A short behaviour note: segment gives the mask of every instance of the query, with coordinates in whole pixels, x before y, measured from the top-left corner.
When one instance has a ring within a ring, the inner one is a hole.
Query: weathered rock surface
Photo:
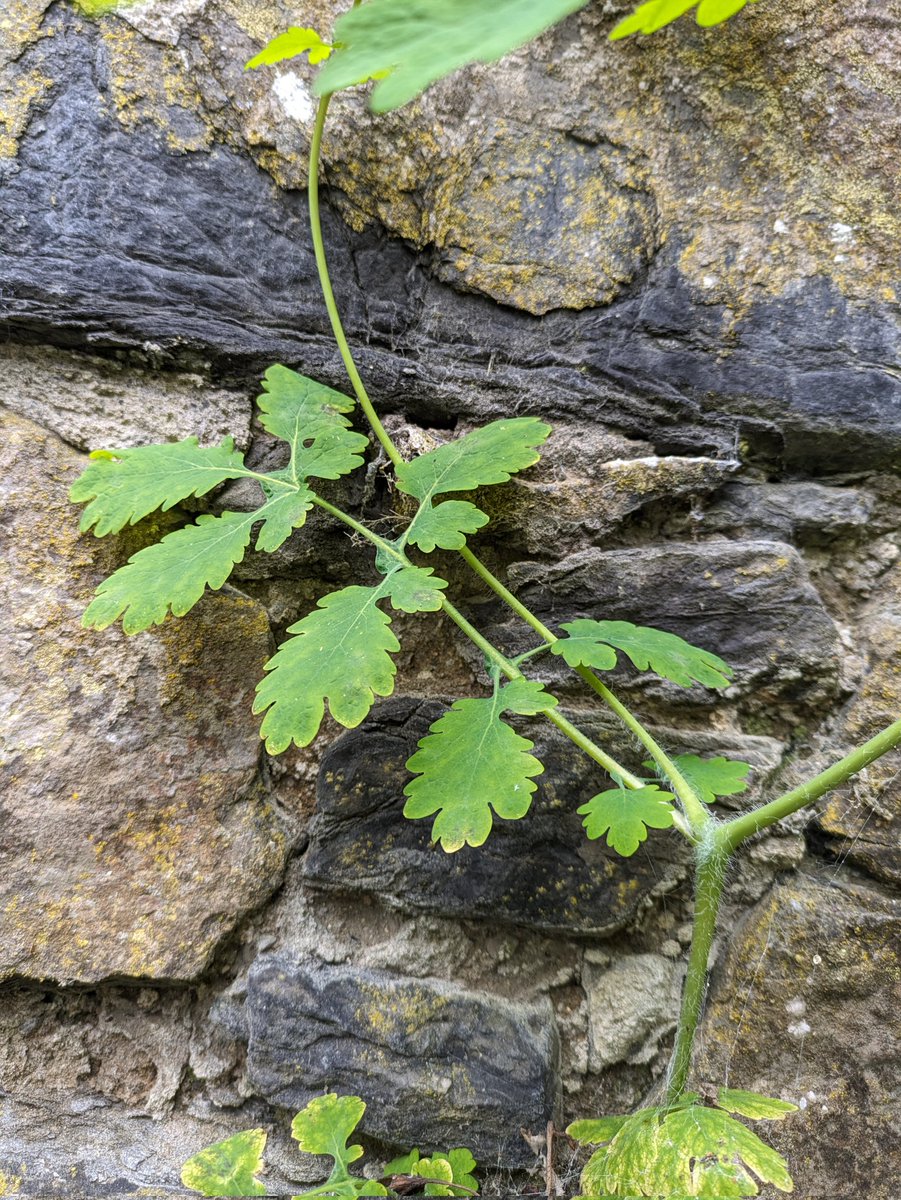
[[[771,460],[845,470],[897,462],[901,445],[894,363],[898,345],[892,157],[872,131],[896,127],[887,100],[896,82],[898,18],[880,11],[880,45],[869,47],[873,0],[852,0],[838,16],[811,7],[783,37],[779,11],[758,11],[700,40],[688,24],[650,46],[608,46],[601,15],[590,8],[504,66],[449,79],[410,111],[377,121],[362,116],[362,97],[340,101],[326,154],[336,202],[356,234],[329,217],[327,232],[342,309],[381,407],[441,423],[517,410],[583,417],[587,409],[612,428],[654,441],[658,453],[731,457],[739,438]],[[245,75],[242,62],[285,21],[279,5],[229,2],[162,13],[154,39],[117,17],[95,26],[41,0],[18,0],[23,16],[4,38],[16,81],[6,123],[0,274],[9,328],[80,345],[156,347],[180,360],[211,355],[242,372],[281,357],[341,382],[316,289],[302,195],[272,186],[301,187],[314,110],[302,66]],[[410,241],[423,252],[382,239],[383,229]]]
[[[898,982],[901,971],[901,905],[895,895],[836,877],[778,886],[748,917],[730,941],[725,963],[718,969],[702,1034],[699,1076],[789,1099],[804,1106],[802,1112],[766,1126],[764,1136],[790,1159],[797,1195],[816,1200],[893,1200],[897,1194],[897,1163],[901,1148],[901,1117],[897,1101]]]
[[[317,791],[317,812],[303,864],[304,879],[317,888],[370,894],[401,909],[512,924],[570,935],[609,934],[626,926],[651,896],[666,894],[684,878],[688,861],[682,843],[667,833],[652,832],[641,853],[626,861],[602,841],[587,841],[577,807],[600,788],[604,775],[567,740],[537,721],[525,726],[545,767],[530,812],[519,821],[496,820],[488,841],[477,849],[465,847],[451,856],[430,847],[432,820],[412,821],[403,816],[403,787],[411,777],[403,765],[444,707],[434,702],[401,697],[381,705],[365,724],[339,738],[323,756]],[[759,767],[762,779],[778,764],[778,743],[765,738],[735,740],[683,731],[654,731],[670,745],[712,753],[744,754]],[[640,770],[634,749],[611,720],[583,713],[572,714],[582,729]]]
[[[113,628],[101,634],[80,628],[80,617],[92,587],[123,552],[78,534],[78,512],[67,500],[67,488],[86,461],[45,431],[19,418],[1,415],[2,543],[0,670],[3,681],[0,889],[0,974],[72,983],[112,978],[189,979],[204,969],[223,936],[273,891],[286,858],[287,838],[258,776],[259,741],[249,702],[269,649],[268,623],[263,608],[236,593],[210,595],[185,618],[129,639]]]
[[[246,1006],[249,1081],[257,1092],[282,1108],[297,1109],[325,1090],[360,1095],[369,1105],[360,1129],[386,1143],[396,1143],[401,1133],[407,1144],[431,1147],[469,1146],[478,1157],[506,1166],[525,1166],[534,1157],[519,1133],[519,1127],[541,1132],[556,1111],[558,1041],[550,1004],[503,1001],[489,994],[468,992],[438,980],[414,980],[344,967],[314,967],[272,954],[255,963],[249,975]]]
[[[590,1070],[598,1072],[622,1062],[643,1063],[653,1057],[661,1039],[675,1029],[684,968],[660,954],[641,954],[623,957],[606,968],[587,966],[583,979],[588,1005],[588,1065]]]
[[[89,450],[177,440],[195,435],[203,445],[215,444],[230,435],[241,449],[250,442],[250,402],[244,395],[213,388],[203,376],[143,371],[126,363],[45,347],[5,345],[0,346],[0,406],[40,424],[79,449]]]
[[[663,628],[722,656],[736,671],[729,695],[787,697],[798,706],[816,706],[837,694],[838,634],[809,578],[802,559],[791,545],[761,541],[733,542],[719,539],[688,544],[672,543],[605,552],[590,549],[574,554],[549,567],[528,562],[512,564],[508,575],[520,596],[545,622],[553,625],[580,617],[627,620]],[[504,612],[492,607],[493,620],[481,621],[498,640],[518,649],[523,636]],[[677,693],[681,704],[708,704],[717,695],[699,687],[688,690],[649,682],[647,688],[671,696]],[[617,668],[624,682],[631,676]],[[562,680],[565,673],[558,667],[555,674]],[[554,669],[550,659],[543,669]]]
[[[849,859],[881,881],[901,886],[901,752],[896,750],[878,760],[828,799],[819,816],[820,827],[829,835],[829,846],[840,860]],[[901,717],[901,567],[893,567],[867,608],[860,628],[869,648],[869,668],[858,692],[836,731],[836,741],[850,750]]]

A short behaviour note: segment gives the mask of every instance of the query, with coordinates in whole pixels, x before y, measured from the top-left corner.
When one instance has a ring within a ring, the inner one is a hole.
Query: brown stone
[[[0,975],[83,983],[107,978],[186,979],[205,969],[220,939],[270,894],[284,865],[287,841],[258,779],[259,740],[249,698],[270,649],[266,614],[258,604],[234,592],[210,594],[185,618],[128,639],[116,628],[100,633],[81,629],[80,617],[93,585],[135,547],[135,534],[105,543],[78,533],[78,512],[67,502],[67,489],[85,460],[45,431],[19,418],[3,415],[0,419],[0,477],[3,481],[0,667],[4,694],[0,772]]]

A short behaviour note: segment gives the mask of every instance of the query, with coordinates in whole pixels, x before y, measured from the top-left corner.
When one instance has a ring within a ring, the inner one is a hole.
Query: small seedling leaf
[[[468,491],[481,486],[506,482],[511,475],[535,463],[539,457],[536,447],[546,439],[551,428],[536,418],[523,417],[498,420],[464,435],[398,467],[396,475],[399,489],[426,504],[436,495],[456,491]]]
[[[170,611],[176,616],[182,616],[198,601],[207,587],[215,591],[223,585],[236,564],[242,560],[251,537],[253,524],[266,512],[264,506],[253,514],[225,512],[220,517],[201,515],[197,522],[170,533],[159,542],[140,551],[98,586],[95,597],[84,613],[81,623],[87,628],[105,629],[122,615],[124,633],[135,634],[164,621]]]
[[[618,40],[637,33],[650,34],[677,20],[682,15],[697,6],[696,21],[699,26],[710,27],[724,22],[755,0],[685,0],[647,0],[616,25],[609,36],[611,40]]]
[[[366,1106],[363,1100],[354,1096],[341,1096],[331,1093],[314,1099],[294,1117],[290,1131],[302,1150],[308,1153],[329,1156],[334,1159],[334,1167],[327,1182],[336,1182],[347,1179],[349,1164],[360,1158],[364,1152],[361,1145],[348,1145],[349,1140],[363,1116]]]
[[[333,47],[322,40],[319,34],[312,28],[291,27],[268,42],[262,51],[248,61],[244,69],[249,70],[291,59],[308,53],[310,63],[315,65],[326,60],[332,52]]]
[[[735,1113],[753,1120],[782,1120],[789,1114],[799,1110],[796,1104],[749,1091],[721,1088],[718,1093],[718,1106],[728,1112]]]
[[[729,686],[732,670],[722,659],[710,652],[692,645],[677,635],[656,628],[639,626],[623,621],[596,621],[583,618],[563,625],[563,629],[578,646],[570,647],[571,665],[581,662],[585,665],[600,665],[590,661],[592,645],[602,644],[623,651],[639,671],[651,670],[661,677],[686,687],[696,682],[711,688],[720,689]],[[567,639],[561,639],[551,647],[553,653],[567,656]]]
[[[416,1168],[421,1156],[419,1150],[414,1147],[408,1154],[396,1158],[388,1162],[385,1166],[383,1172],[385,1176],[402,1175],[412,1175],[416,1174]]]
[[[417,777],[407,785],[404,815],[415,820],[437,814],[431,835],[448,852],[458,851],[463,845],[478,846],[484,843],[492,829],[493,813],[504,819],[520,819],[528,810],[536,785],[532,779],[543,772],[543,765],[528,752],[534,747],[500,718],[503,711],[534,712],[554,706],[554,699],[542,691],[541,685],[518,679],[489,698],[458,700],[432,727],[406,765]]]
[[[120,531],[127,525],[132,525],[158,509],[166,511],[190,496],[201,496],[226,480],[249,474],[244,468],[243,455],[234,449],[232,438],[226,438],[216,447],[200,447],[195,436],[174,443],[92,452],[90,463],[71,487],[69,497],[73,503],[89,502],[82,516],[80,527],[83,532],[92,529],[97,537]]]
[[[598,839],[606,833],[607,844],[623,857],[630,857],[646,839],[649,827],[661,829],[672,826],[674,818],[671,794],[650,785],[635,790],[613,789],[597,794],[577,810],[580,815],[585,814],[584,826],[589,839]]]
[[[445,1157],[434,1155],[431,1157],[419,1159],[415,1173],[422,1178],[440,1182],[431,1182],[424,1185],[424,1195],[451,1196],[455,1194],[450,1186],[453,1179],[453,1170],[451,1164]]]
[[[445,1156],[451,1166],[453,1183],[467,1189],[477,1191],[478,1183],[473,1173],[477,1168],[476,1160],[470,1150],[464,1147],[449,1150]],[[456,1196],[462,1196],[467,1194],[457,1188],[451,1188],[452,1194]]]
[[[378,113],[406,104],[435,81],[472,62],[491,62],[528,42],[571,13],[585,6],[588,0],[496,0],[491,5],[480,0],[380,0],[370,1],[344,14],[335,24],[334,38],[339,47],[317,77],[314,87],[320,95],[350,87],[368,78],[382,76],[372,95],[371,106]]]
[[[473,533],[488,523],[489,517],[473,504],[467,501],[455,501],[451,500],[433,506],[430,501],[422,505],[414,517],[407,532],[407,540],[429,554],[437,547],[456,550],[464,548],[467,534]]]
[[[353,410],[354,402],[339,392],[281,365],[274,365],[266,371],[263,381],[264,392],[258,397],[259,419],[265,429],[291,446],[290,476],[296,485],[310,478],[337,479],[362,465],[362,454],[368,446],[367,436],[353,431],[345,414]]]
[[[750,764],[742,762],[729,760],[721,756],[710,759],[704,759],[692,754],[674,756],[673,761],[681,774],[704,803],[711,804],[719,797],[739,794],[748,789],[747,776],[751,769]],[[645,761],[642,765],[651,770],[655,769],[656,764],[652,761]]]
[[[261,1128],[241,1132],[203,1149],[189,1159],[182,1168],[181,1179],[185,1187],[209,1197],[261,1196],[266,1194],[266,1187],[254,1176],[263,1169],[262,1157],[267,1135]]]

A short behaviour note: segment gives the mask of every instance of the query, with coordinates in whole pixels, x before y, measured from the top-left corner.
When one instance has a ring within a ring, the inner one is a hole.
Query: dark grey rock
[[[714,540],[705,542],[657,545],[605,552],[588,549],[549,566],[524,562],[511,565],[508,576],[521,599],[551,627],[579,617],[626,620],[665,629],[721,656],[736,672],[729,696],[788,699],[800,711],[837,695],[838,632],[808,577],[804,563],[793,546],[775,542]],[[526,648],[520,628],[496,605],[485,605],[476,622],[490,637],[513,650]],[[710,704],[720,695],[697,686],[686,689],[648,679],[643,688],[683,705]],[[548,655],[541,670],[562,686],[567,674]],[[621,665],[613,677],[629,685],[636,672]]]
[[[403,787],[410,777],[403,765],[443,707],[432,701],[399,698],[380,705],[366,723],[338,739],[324,755],[319,775],[317,812],[303,864],[304,879],[318,889],[368,893],[395,907],[576,935],[608,934],[626,926],[650,897],[671,890],[685,874],[686,855],[680,840],[653,830],[638,854],[626,861],[601,842],[587,840],[576,808],[606,784],[604,774],[566,739],[538,721],[523,726],[536,744],[536,754],[546,767],[528,815],[519,821],[496,821],[487,843],[476,849],[466,847],[451,855],[430,847],[431,819],[412,821],[403,817]],[[757,778],[763,781],[779,762],[779,744],[767,738],[740,739],[674,730],[654,730],[663,744],[674,749],[744,758],[759,767]],[[632,767],[641,771],[634,749],[612,721],[589,713],[570,714],[586,732]]]
[[[842,536],[865,531],[873,512],[874,498],[864,490],[853,487],[825,486],[816,482],[803,481],[782,484],[732,483],[724,487],[720,495],[704,510],[702,527],[705,533],[716,533],[728,536],[765,537],[780,541],[822,544]]]
[[[890,307],[848,299],[833,281],[816,275],[793,283],[791,293],[747,302],[737,326],[730,305],[705,294],[681,272],[682,232],[674,231],[635,280],[606,306],[548,311],[542,318],[455,289],[431,275],[421,257],[370,219],[353,234],[327,211],[326,234],[340,306],[370,388],[383,411],[404,412],[423,424],[451,424],[460,417],[480,420],[516,411],[583,418],[590,411],[606,426],[653,442],[658,453],[732,457],[740,438],[755,452],[777,462],[843,470],[896,463],[901,455],[897,323]],[[320,301],[302,193],[282,190],[248,158],[221,145],[173,153],[148,121],[128,131],[111,110],[112,68],[97,30],[58,11],[49,18],[56,34],[21,50],[20,63],[55,80],[18,143],[18,153],[0,165],[0,314],[11,334],[78,346],[147,350],[177,363],[214,359],[220,369],[247,379],[272,360],[284,360],[341,387],[345,383]],[[562,171],[574,152],[570,138],[559,138]],[[610,249],[612,279],[623,250],[614,237]],[[638,198],[642,190],[627,182],[610,185]],[[198,118],[173,104],[170,119]],[[623,268],[628,276],[647,250]]]
[[[430,1149],[469,1145],[478,1159],[506,1167],[527,1166],[534,1158],[518,1129],[541,1131],[556,1112],[558,1040],[550,1002],[512,1002],[486,993],[473,993],[437,980],[416,980],[345,967],[314,967],[271,954],[256,961],[249,975],[246,1002],[249,1033],[247,1071],[254,1090],[282,1108],[298,1109],[322,1091],[359,1095],[368,1103],[361,1130],[384,1143]]]
[[[527,727],[545,768],[530,812],[520,821],[495,820],[493,831],[483,847],[465,847],[451,855],[430,846],[432,820],[410,821],[403,816],[403,786],[411,777],[404,766],[420,739],[445,708],[434,701],[399,699],[381,705],[374,716],[358,729],[342,736],[324,755],[318,782],[318,813],[303,864],[304,879],[319,888],[373,893],[386,902],[407,909],[498,922],[569,934],[608,934],[626,925],[650,893],[670,890],[684,876],[686,859],[680,844],[666,834],[652,833],[642,852],[629,860],[621,859],[602,842],[586,840],[576,808],[606,784],[602,773],[571,743],[534,723]]]

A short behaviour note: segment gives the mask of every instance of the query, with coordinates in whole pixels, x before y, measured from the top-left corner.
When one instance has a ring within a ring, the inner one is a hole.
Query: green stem
[[[702,1010],[707,984],[708,965],[729,857],[717,833],[708,829],[707,834],[697,848],[696,890],[692,940],[673,1055],[670,1064],[666,1098],[667,1104],[676,1102],[685,1090],[691,1066],[695,1035]]]
[[[644,786],[643,781],[625,768],[599,747],[570,721],[557,712],[555,708],[544,710],[543,715],[594,761],[609,773],[621,778],[625,786],[634,789]],[[523,672],[476,629],[450,601],[442,597],[441,609],[508,679],[525,678]],[[351,528],[400,563],[409,565],[409,560],[396,546],[382,538],[350,515],[316,495],[312,498],[316,505]]]
[[[331,94],[327,94],[321,98],[318,106],[311,143],[308,178],[308,203],[313,245],[321,289],[335,339],[355,394],[377,438],[391,462],[397,467],[403,459],[381,422],[369,397],[355,364],[339,314],[328,270],[321,225],[319,198],[319,167],[322,137]]]
[[[717,833],[727,853],[731,853],[741,842],[789,815],[812,804],[827,792],[840,786],[871,763],[901,743],[901,720],[894,723],[815,777],[768,803],[736,817],[720,826]]]

